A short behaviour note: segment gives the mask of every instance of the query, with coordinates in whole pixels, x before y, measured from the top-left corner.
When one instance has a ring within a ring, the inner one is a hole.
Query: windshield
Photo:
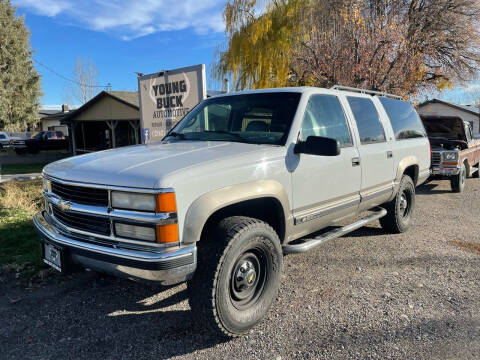
[[[43,132],[39,132],[33,135],[32,136],[31,138],[34,139],[41,139],[43,134]]]
[[[262,93],[216,97],[211,98],[202,102],[181,120],[169,133],[164,140],[168,141],[187,140],[214,141],[229,141],[259,144],[267,144],[284,145],[300,98],[301,93],[273,92],[271,93]]]

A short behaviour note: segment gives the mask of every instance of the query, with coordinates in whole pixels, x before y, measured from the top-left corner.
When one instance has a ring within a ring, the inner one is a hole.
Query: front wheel
[[[404,175],[401,180],[398,191],[394,199],[385,206],[387,213],[384,217],[380,218],[380,225],[386,230],[393,233],[402,233],[408,230],[411,225],[411,222],[415,207],[415,187],[412,179],[408,175]]]
[[[458,175],[457,175],[451,179],[451,188],[453,192],[460,193],[464,191],[465,185],[467,175],[465,163],[462,163],[462,166],[460,171]]]
[[[248,331],[261,321],[267,313],[275,298],[279,287],[283,256],[279,238],[275,231],[267,224],[259,220],[246,217],[234,216],[222,220],[208,238],[203,239],[199,244],[198,253],[198,265],[194,278],[188,282],[187,286],[192,314],[200,324],[221,335],[231,337],[240,335]]]

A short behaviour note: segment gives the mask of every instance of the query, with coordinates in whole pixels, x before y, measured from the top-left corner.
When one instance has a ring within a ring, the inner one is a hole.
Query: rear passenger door
[[[347,216],[357,211],[360,198],[359,193],[360,188],[361,168],[354,163],[359,155],[354,143],[344,110],[337,96],[329,94],[314,94],[310,98],[305,111],[300,131],[300,139],[304,141],[310,136],[320,136],[336,139],[341,149],[339,156],[324,156],[300,154],[298,158],[298,164],[292,174],[294,216],[296,225],[304,225],[306,234],[330,223],[333,218],[338,219],[343,215]]]
[[[384,125],[382,124],[379,112],[370,96],[363,96],[347,95],[346,98],[351,111],[351,115],[355,121],[359,141],[358,150],[360,155],[361,173],[361,184],[360,195],[361,197],[360,210],[367,209],[383,203],[389,198],[393,191],[393,178],[394,166],[391,142],[387,142],[387,136]]]

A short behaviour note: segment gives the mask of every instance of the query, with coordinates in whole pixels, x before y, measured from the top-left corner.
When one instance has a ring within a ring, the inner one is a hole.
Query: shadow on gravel
[[[441,194],[452,193],[451,189],[445,190],[447,189],[435,189],[440,185],[433,183],[427,183],[429,184],[424,184],[416,188],[416,194],[419,195],[430,195]]]
[[[377,349],[388,350],[388,357],[380,355],[380,358],[405,358],[405,353],[401,349],[407,341],[416,345],[409,350],[411,358],[444,359],[478,359],[478,348],[471,346],[477,343],[479,332],[474,330],[479,328],[480,323],[474,319],[456,316],[435,319],[425,318],[402,318],[403,324],[396,325],[390,324],[381,325],[376,329],[362,332],[352,331],[346,327],[340,329],[338,333],[330,338],[327,344],[331,347],[341,349],[347,349],[370,348],[375,355]],[[322,348],[324,343],[317,343],[316,339],[309,346]]]
[[[389,233],[386,232],[386,231],[381,228],[375,227],[368,227],[364,226],[344,236],[347,237],[354,237],[375,236],[383,236]]]
[[[0,316],[3,320],[0,329],[0,348],[7,359],[40,357],[45,358],[60,358],[71,357],[77,359],[108,358],[116,359],[125,357],[165,359],[186,354],[191,354],[203,349],[212,347],[225,340],[211,336],[202,328],[194,325],[191,312],[186,301],[187,297],[185,284],[172,287],[162,287],[148,286],[121,279],[84,274],[80,274],[73,282],[79,286],[55,284],[37,290],[32,293],[26,292],[14,303],[0,303]]]

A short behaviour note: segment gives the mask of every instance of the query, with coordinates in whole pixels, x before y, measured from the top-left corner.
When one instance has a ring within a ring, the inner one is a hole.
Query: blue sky
[[[207,87],[214,90],[222,86],[210,78],[210,65],[213,61],[216,48],[223,43],[225,37],[222,16],[225,1],[217,0],[179,0],[175,1],[155,0],[129,1],[123,0],[11,0],[17,8],[17,15],[25,15],[25,22],[31,33],[31,43],[35,59],[67,77],[71,77],[76,57],[87,59],[91,58],[97,67],[99,84],[112,83],[112,90],[137,90],[137,80],[134,72],[151,73],[161,70],[203,63],[207,64]],[[41,102],[45,105],[61,104],[65,102],[64,90],[66,81],[55,75],[36,63],[35,65],[42,77],[42,88],[44,95]]]
[[[137,90],[137,80],[134,72],[151,73],[161,70],[203,63],[207,65],[207,89],[219,90],[222,86],[210,77],[210,66],[214,59],[215,50],[225,39],[222,15],[225,0],[34,0],[12,0],[19,15],[25,15],[25,22],[31,32],[31,41],[35,59],[67,77],[72,77],[75,58],[92,59],[98,69],[98,84],[112,83],[112,90]],[[57,105],[66,102],[64,92],[66,81],[37,64],[35,65],[42,77],[43,105]],[[435,97],[458,103],[470,103],[480,98],[480,83],[473,82],[465,87],[458,86],[452,91],[434,94],[422,94],[417,101]]]

